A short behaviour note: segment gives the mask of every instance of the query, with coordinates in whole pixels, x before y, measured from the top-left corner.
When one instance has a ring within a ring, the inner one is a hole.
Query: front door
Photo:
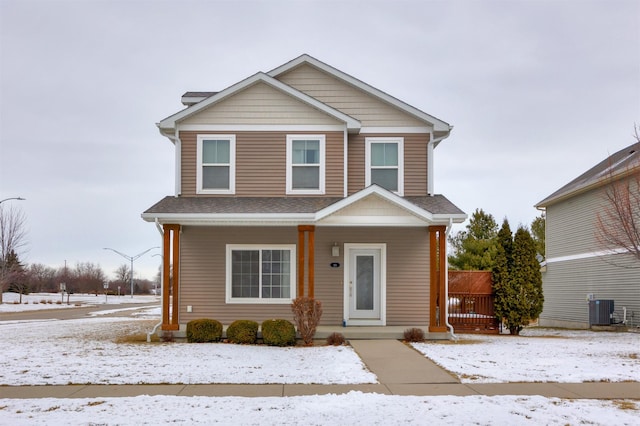
[[[382,266],[383,248],[376,246],[359,246],[351,247],[345,245],[347,260],[345,294],[345,302],[348,306],[346,318],[348,325],[383,325],[384,319],[382,314],[383,302],[382,298],[383,281]]]

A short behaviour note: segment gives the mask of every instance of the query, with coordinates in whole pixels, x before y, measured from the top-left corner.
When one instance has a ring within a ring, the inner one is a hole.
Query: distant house
[[[640,325],[640,266],[637,259],[622,250],[604,246],[597,236],[597,221],[598,213],[602,216],[609,203],[606,198],[607,189],[622,182],[633,182],[640,171],[640,143],[635,143],[610,156],[537,204],[536,208],[546,210],[546,266],[543,275],[544,307],[540,319],[540,325],[576,328],[588,328],[590,324],[590,313],[589,300],[614,300],[614,322],[623,322],[625,308],[627,324]],[[640,191],[637,187],[632,185],[632,191]]]
[[[433,192],[434,149],[449,136],[452,126],[306,54],[267,73],[259,72],[219,92],[188,92],[181,98],[186,108],[158,122],[158,128],[175,146],[176,191],[142,213],[143,220],[156,223],[163,234],[163,330],[184,330],[188,321],[208,316],[227,324],[238,319],[292,318],[290,303],[297,296],[312,296],[324,303],[321,325],[370,326],[408,325],[425,327],[432,333],[446,333],[445,303],[446,227],[466,220],[466,215],[446,198]]]

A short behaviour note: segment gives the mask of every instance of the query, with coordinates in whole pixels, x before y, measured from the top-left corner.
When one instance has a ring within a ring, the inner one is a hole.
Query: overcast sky
[[[101,248],[109,246],[132,256],[161,243],[156,227],[141,220],[140,213],[174,190],[173,144],[159,134],[155,123],[181,109],[180,96],[187,90],[219,91],[259,71],[265,72],[306,53],[455,126],[453,133],[435,150],[435,188],[469,214],[480,207],[500,221],[506,216],[513,228],[530,222],[540,213],[532,206],[607,156],[631,144],[634,124],[640,122],[640,2],[635,1],[250,1],[56,1],[0,0],[0,199],[19,196],[28,200],[4,202],[24,211],[28,222],[28,246],[21,259],[26,263],[42,263],[56,267],[95,261],[110,275],[125,259]],[[134,263],[141,276],[152,279],[161,261],[154,250]]]

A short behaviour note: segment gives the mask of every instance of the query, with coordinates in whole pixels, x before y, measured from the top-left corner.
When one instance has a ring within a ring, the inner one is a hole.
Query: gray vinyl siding
[[[182,196],[196,196],[197,140],[197,134],[234,134],[236,138],[236,196],[285,196],[286,190],[286,136],[292,134],[324,134],[326,159],[325,170],[325,196],[344,196],[343,188],[344,184],[343,174],[344,166],[344,134],[340,132],[242,132],[227,131],[206,132],[184,131],[180,133],[182,149]]]
[[[545,299],[543,311],[540,317],[540,325],[587,328],[589,324],[587,295],[592,293],[596,299],[614,299],[616,320],[622,320],[622,307],[627,307],[627,317],[635,326],[640,325],[640,268],[628,268],[634,263],[634,259],[629,254],[619,254],[606,256],[549,263],[543,275],[543,290]]]
[[[605,202],[601,191],[596,189],[571,198],[548,207],[546,219],[546,257],[550,258],[598,251],[595,235],[595,229],[596,212],[601,209]]]
[[[429,311],[429,255],[428,232],[426,228],[363,228],[317,227],[315,233],[315,297],[323,303],[322,325],[341,325],[343,318],[344,243],[387,243],[387,325],[428,325]],[[205,227],[183,226],[181,238],[181,273],[179,321],[182,325],[193,319],[206,317],[216,319],[226,324],[238,319],[250,319],[260,322],[270,318],[293,319],[289,305],[226,304],[226,272],[225,268],[226,244],[297,244],[297,227],[272,227],[268,228],[252,227]],[[331,247],[335,241],[341,246],[339,259],[331,256]],[[331,268],[331,262],[340,262],[340,268]],[[193,313],[186,313],[187,305],[193,306]]]
[[[587,294],[593,293],[596,299],[614,299],[617,319],[622,319],[622,306],[627,307],[628,317],[632,316],[636,325],[640,324],[640,269],[637,261],[627,254],[603,255],[604,249],[596,239],[596,215],[606,204],[602,189],[594,189],[546,207],[546,270],[543,274],[544,307],[540,319],[540,325],[585,328],[589,326]],[[631,267],[635,262],[635,268]]]

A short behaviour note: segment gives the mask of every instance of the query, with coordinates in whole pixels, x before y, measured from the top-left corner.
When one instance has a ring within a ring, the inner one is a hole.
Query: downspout
[[[175,147],[175,196],[177,197],[181,195],[181,184],[182,186],[181,177],[181,167],[182,163],[181,158],[181,141],[179,137],[179,132],[176,125],[175,135],[171,139],[173,140]]]
[[[445,260],[446,258],[445,267],[445,296],[446,294],[445,301],[446,301],[445,306],[445,324],[451,331],[451,335],[454,340],[458,340],[458,338],[455,334],[454,328],[449,322],[448,316],[449,312],[449,307],[448,286],[449,282],[448,281],[448,256],[446,256],[446,248],[445,250]],[[446,229],[445,236],[447,242],[451,231],[453,222],[453,218],[449,218],[449,223]],[[446,247],[446,241],[444,246]]]
[[[348,195],[348,129],[345,127],[343,139],[344,143],[343,151],[343,196],[345,199]]]
[[[429,134],[430,135],[428,144],[427,149],[428,149],[427,156],[427,192],[429,196],[433,196],[435,192],[434,191],[434,151],[435,145],[443,140],[448,137],[448,134],[439,138],[434,139],[433,132],[434,131],[430,131]]]
[[[161,318],[160,322],[156,324],[150,332],[147,332],[147,342],[150,343],[151,341],[151,335],[156,333],[157,329],[163,324],[163,319],[162,317],[163,313],[163,309],[161,309]],[[163,236],[164,234],[162,228],[159,223],[158,218],[155,219],[155,224],[161,236],[162,243],[164,243]],[[163,272],[160,275],[160,285],[161,293],[163,290]],[[161,271],[163,271],[164,263],[164,256],[162,256]]]

